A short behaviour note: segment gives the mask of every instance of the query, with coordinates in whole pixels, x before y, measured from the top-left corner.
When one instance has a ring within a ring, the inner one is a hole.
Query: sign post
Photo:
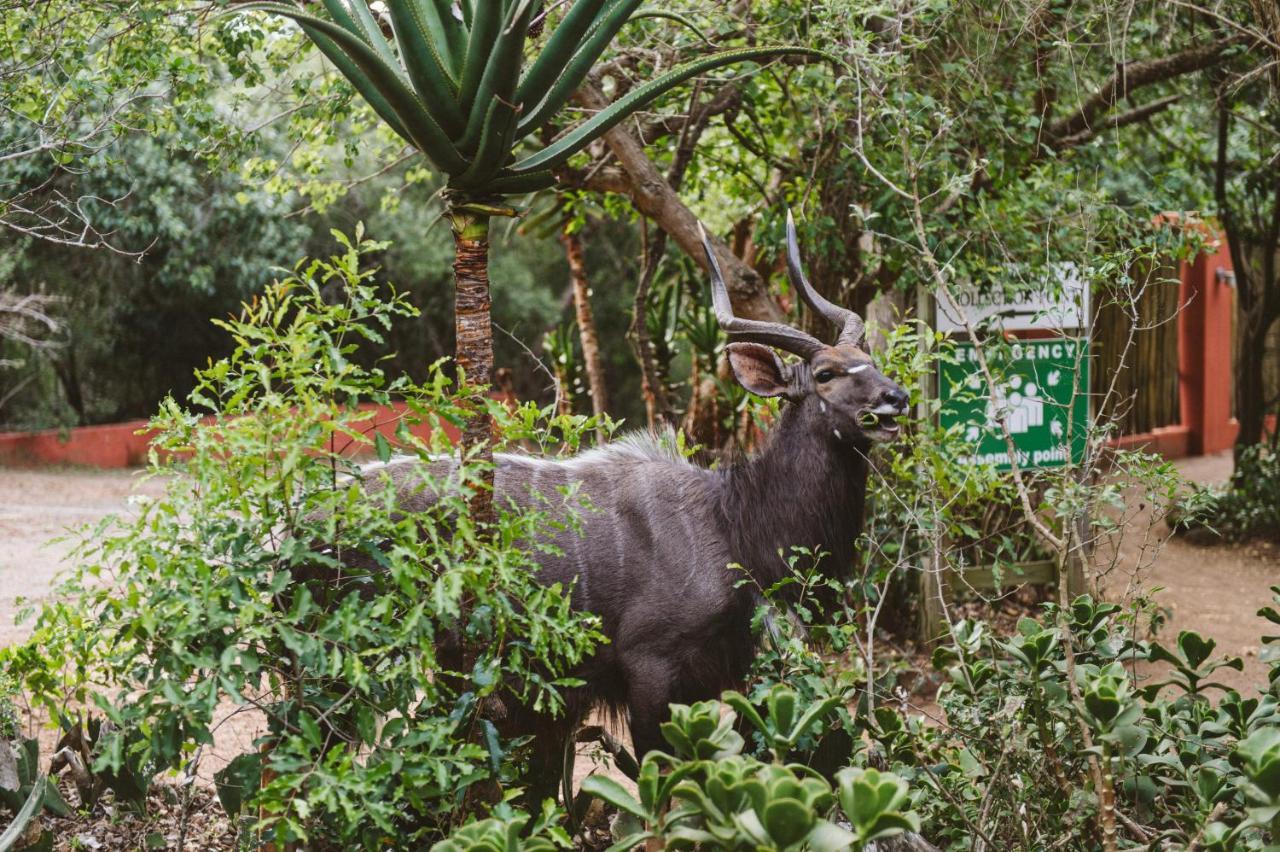
[[[955,342],[956,363],[942,364],[936,376],[940,426],[961,428],[971,451],[966,463],[994,465],[999,471],[1013,469],[1001,420],[1007,423],[1019,470],[1054,468],[1081,462],[1085,455],[1090,414],[1089,325],[1090,320],[1089,287],[1073,262],[1052,266],[1058,296],[1046,297],[1043,290],[1007,297],[970,287],[954,287],[955,304],[940,293],[935,301],[935,329],[958,336],[965,335],[970,323],[1001,332],[1023,332],[1002,350],[987,353],[996,387],[990,388],[978,364],[974,342],[963,340]],[[932,563],[921,572],[921,639],[931,641],[945,626],[945,600],[950,597],[952,568]],[[1053,561],[1019,565],[1027,582],[1058,580],[1072,597],[1084,592],[1084,565],[1074,556],[1058,578]],[[995,588],[993,566],[971,566],[963,571],[965,583],[977,588]],[[921,294],[918,305],[919,315],[926,316],[927,295]],[[1079,329],[1079,337],[1067,333]]]
[[[1088,340],[1083,338],[1064,337],[1040,340],[1023,340],[1010,344],[1008,361],[991,360],[999,385],[989,390],[978,366],[974,346],[970,341],[955,344],[959,363],[942,365],[939,378],[939,395],[945,402],[939,414],[942,427],[960,427],[973,450],[968,463],[994,464],[999,470],[1010,470],[1012,466],[1000,419],[1005,418],[1016,449],[1019,469],[1060,467],[1084,459],[1089,414],[1088,395],[1089,379]]]

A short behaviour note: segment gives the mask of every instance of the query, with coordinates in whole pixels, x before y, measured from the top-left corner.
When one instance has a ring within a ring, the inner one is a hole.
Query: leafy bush
[[[1172,525],[1175,531],[1184,533],[1195,531],[1233,541],[1240,541],[1258,537],[1280,538],[1280,446],[1256,445],[1243,449],[1239,454],[1231,482],[1224,488],[1199,488],[1191,495],[1186,508]]]
[[[570,611],[568,589],[536,584],[530,554],[515,542],[535,540],[547,519],[536,513],[504,515],[493,530],[476,529],[464,508],[479,479],[479,465],[467,461],[446,481],[422,480],[443,495],[433,507],[414,513],[398,507],[389,481],[374,472],[361,478],[352,450],[421,457],[452,451],[447,432],[480,407],[497,416],[505,440],[551,439],[572,448],[586,420],[562,417],[549,423],[531,406],[512,410],[484,397],[454,395],[439,370],[422,386],[360,364],[359,344],[380,339],[395,318],[414,315],[402,297],[380,299],[360,255],[383,247],[356,234],[333,258],[306,262],[221,326],[235,339],[234,353],[199,372],[189,408],[168,400],[157,416],[150,474],[166,478],[165,496],[87,532],[74,557],[78,567],[38,617],[28,645],[4,651],[3,664],[69,730],[87,726],[86,703],[108,720],[94,746],[94,771],[148,779],[169,769],[194,774],[220,723],[230,714],[254,711],[264,715],[269,733],[217,775],[220,797],[233,813],[255,814],[254,831],[281,842],[372,847],[388,841],[414,846],[445,835],[484,802],[505,797],[521,786],[524,740],[503,738],[490,718],[497,702],[519,702],[554,713],[571,681],[565,674],[601,639],[594,618]],[[375,411],[362,403],[403,407],[392,437],[373,431]]]
[[[862,850],[869,841],[919,829],[919,818],[909,807],[907,785],[898,776],[858,767],[844,768],[831,781],[804,764],[782,762],[796,738],[833,709],[832,701],[803,706],[796,692],[778,684],[768,693],[768,715],[763,717],[745,697],[735,692],[724,693],[723,702],[707,701],[690,706],[672,705],[672,720],[662,726],[663,737],[671,744],[673,754],[650,753],[642,766],[635,796],[611,778],[593,774],[583,782],[583,790],[610,803],[625,817],[613,829],[620,838],[616,848],[628,849],[651,838],[660,838],[666,848]],[[771,763],[743,753],[744,738],[735,732],[740,712],[756,733],[775,744]]]

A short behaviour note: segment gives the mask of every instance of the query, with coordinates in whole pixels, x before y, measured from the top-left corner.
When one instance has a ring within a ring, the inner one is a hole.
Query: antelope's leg
[[[642,762],[645,754],[652,750],[666,750],[660,731],[661,724],[668,719],[669,705],[674,698],[673,689],[676,674],[670,663],[660,657],[650,656],[633,662],[629,667],[627,700],[629,723],[636,760]]]

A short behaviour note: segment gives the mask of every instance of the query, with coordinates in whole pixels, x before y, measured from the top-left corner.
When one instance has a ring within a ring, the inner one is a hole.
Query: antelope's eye
[[[818,382],[823,383],[831,381],[836,376],[835,372],[829,369],[824,369],[817,373],[815,377]]]

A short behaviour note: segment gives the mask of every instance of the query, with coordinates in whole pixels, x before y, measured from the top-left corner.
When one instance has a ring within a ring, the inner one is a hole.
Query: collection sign
[[[964,316],[975,324],[992,317],[999,317],[999,325],[1005,331],[1040,329],[1087,329],[1090,315],[1089,289],[1074,262],[1053,264],[1051,275],[1056,281],[1056,288],[1045,286],[1009,295],[1001,288],[983,290],[973,285],[953,287],[954,304],[940,291],[937,296],[936,327],[939,331],[953,333],[965,331]],[[1053,296],[1045,295],[1050,288],[1056,292]]]
[[[973,450],[968,462],[991,464],[1002,470],[1012,469],[1011,461],[999,418],[1005,416],[1016,448],[1018,465],[1022,469],[1064,466],[1068,461],[1080,462],[1085,449],[1089,410],[1089,373],[1088,342],[1086,338],[1062,337],[1042,340],[1025,340],[1013,342],[1005,360],[987,360],[1000,385],[991,392],[980,369],[972,342],[956,342],[957,364],[942,364],[939,380],[939,397],[943,402],[939,421],[945,429],[959,424]]]

